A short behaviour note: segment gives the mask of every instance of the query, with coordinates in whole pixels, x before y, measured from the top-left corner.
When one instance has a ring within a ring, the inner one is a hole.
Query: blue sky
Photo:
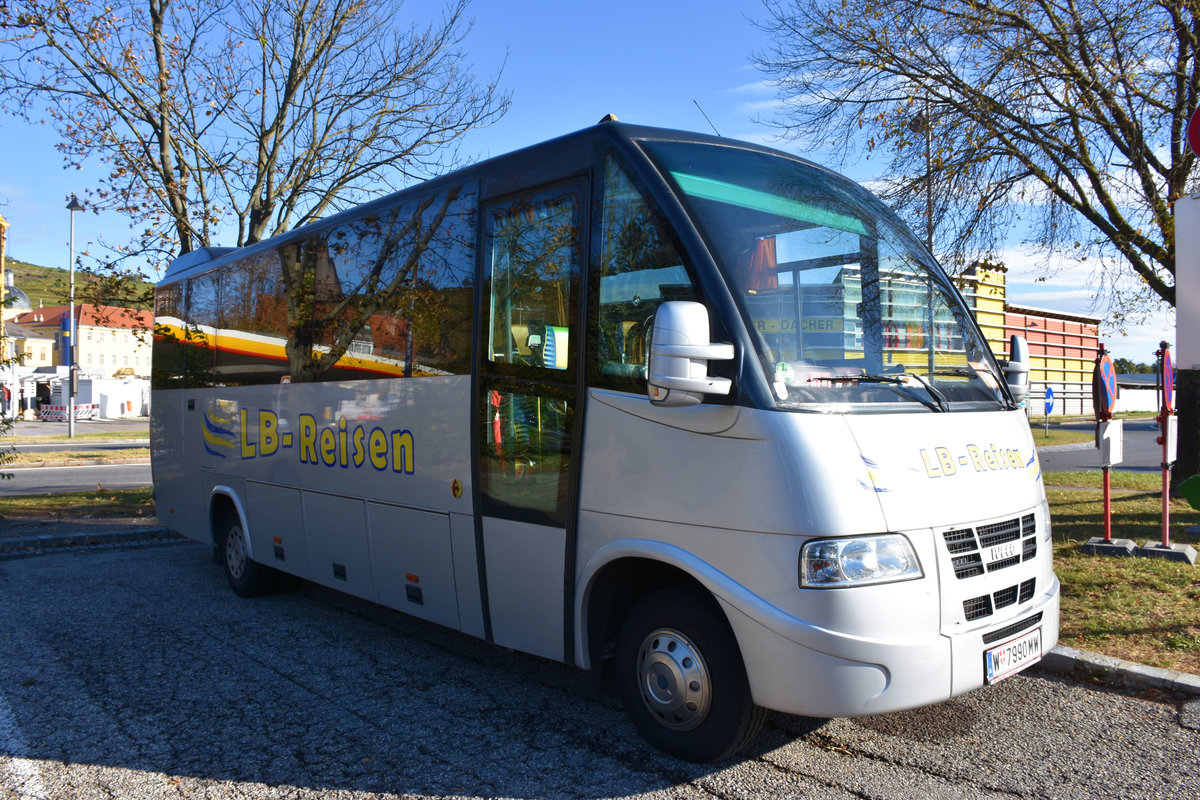
[[[494,155],[592,125],[609,112],[628,122],[709,132],[714,128],[723,136],[773,145],[794,152],[796,147],[778,141],[769,125],[776,96],[753,64],[753,54],[769,46],[766,36],[749,21],[766,16],[760,0],[616,0],[584,3],[567,0],[475,0],[472,9],[476,25],[465,43],[478,74],[493,75],[506,57],[501,84],[513,93],[512,110],[499,122],[464,139],[464,153],[476,158]],[[0,212],[10,224],[8,256],[43,265],[67,267],[69,259],[69,196],[95,185],[98,169],[64,170],[52,130],[0,116],[0,139],[6,153],[21,153],[0,170]],[[1073,313],[1094,314],[1088,287],[1096,283],[1090,268],[1066,265],[1048,281],[1036,282],[1036,265],[1016,244],[1006,253],[1010,302]],[[1160,340],[1174,341],[1174,316],[1161,312],[1122,335],[1102,325],[1102,339],[1114,355],[1149,364]],[[76,214],[75,249],[82,252],[99,234],[117,240],[128,224],[117,215]],[[440,0],[408,0],[405,6],[417,20],[433,19],[444,5]],[[853,178],[868,182],[882,165],[872,161],[853,170]],[[821,153],[804,155],[822,162]]]

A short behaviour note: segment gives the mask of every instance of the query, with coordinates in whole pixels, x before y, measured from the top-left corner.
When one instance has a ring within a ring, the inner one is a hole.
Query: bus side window
[[[217,371],[224,385],[278,384],[289,373],[285,347],[288,335],[287,316],[287,299],[282,281],[279,252],[273,249],[255,253],[237,264],[224,267],[221,286],[222,308],[221,341],[216,356]]]
[[[215,353],[217,346],[218,329],[222,321],[219,291],[221,274],[215,270],[192,278],[187,281],[186,321],[184,340],[187,345],[184,361],[184,383],[187,388],[206,388],[220,384],[215,368]]]
[[[493,208],[488,221],[488,289],[489,297],[488,360],[494,363],[516,364],[559,370],[567,369],[569,358],[569,330],[576,317],[574,306],[578,293],[576,285],[580,269],[579,231],[581,210],[580,190],[576,185],[543,190],[519,201]]]
[[[599,241],[594,249],[598,258],[599,289],[593,293],[592,341],[597,343],[590,355],[590,383],[623,390],[643,392],[646,373],[646,336],[658,305],[665,300],[697,300],[698,296],[685,264],[666,227],[611,154],[605,160]]]
[[[184,284],[177,283],[155,289],[153,348],[151,379],[152,389],[168,389],[184,387],[187,327],[185,321]]]

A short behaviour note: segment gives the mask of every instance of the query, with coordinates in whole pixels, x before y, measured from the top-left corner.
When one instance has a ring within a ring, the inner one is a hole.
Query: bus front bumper
[[[1013,635],[1037,631],[1042,655],[1057,643],[1059,623],[1059,585],[1056,579],[1050,590],[1001,620],[992,620],[987,627],[951,635],[936,633],[926,637],[891,640],[861,638],[813,627],[780,611],[764,621],[753,619],[727,603],[722,603],[739,643],[755,704],[781,712],[814,717],[843,717],[875,714],[927,706],[980,687],[987,683],[985,653],[999,643],[984,643],[986,635],[1041,614],[1038,621]]]

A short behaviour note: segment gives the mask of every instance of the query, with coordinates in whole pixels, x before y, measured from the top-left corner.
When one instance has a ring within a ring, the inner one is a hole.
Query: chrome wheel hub
[[[240,525],[233,525],[228,532],[225,541],[225,562],[230,575],[236,580],[243,576],[246,565],[246,550]]]
[[[707,716],[711,702],[711,684],[705,661],[694,644],[680,632],[669,629],[659,629],[648,635],[641,644],[638,655],[638,683],[643,701],[654,716],[666,727],[679,731],[687,731],[699,726]]]

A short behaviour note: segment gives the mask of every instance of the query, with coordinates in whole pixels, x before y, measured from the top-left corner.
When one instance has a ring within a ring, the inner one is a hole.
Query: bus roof
[[[473,174],[483,181],[481,196],[484,201],[527,186],[532,182],[530,172],[564,175],[583,173],[590,165],[596,139],[628,144],[638,139],[703,142],[763,151],[798,160],[796,156],[743,141],[684,131],[623,123],[606,118],[597,125],[481,161],[353,207],[341,212],[244,247],[203,247],[172,260],[160,283],[171,283],[181,278],[205,272],[232,254],[243,255],[307,236],[326,227],[334,226],[347,217],[370,212],[372,207],[385,205],[406,194],[428,191],[442,183],[473,178]]]

